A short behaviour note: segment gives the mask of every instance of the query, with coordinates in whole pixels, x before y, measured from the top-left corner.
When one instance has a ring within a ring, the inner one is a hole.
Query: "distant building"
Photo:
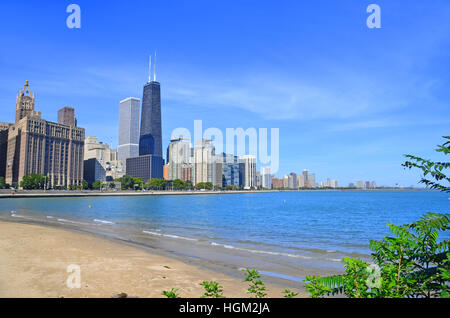
[[[167,148],[167,158],[168,180],[183,179],[183,168],[190,163],[191,157],[191,143],[187,140],[181,137],[171,139],[170,143]]]
[[[83,166],[85,129],[78,127],[65,125],[47,121],[41,118],[41,113],[34,110],[35,96],[31,91],[27,80],[24,87],[18,94],[16,100],[16,112],[15,123],[9,129],[8,136],[5,181],[9,184],[19,184],[25,175],[32,174],[46,175],[49,179],[48,187],[57,186],[81,185],[83,178]]]
[[[308,182],[307,180],[308,187],[309,187],[313,188],[317,186],[315,179],[315,173],[310,173],[312,174],[308,174]]]
[[[338,187],[338,183],[336,179],[335,181],[334,179],[330,181],[330,187],[332,188],[336,188]]]
[[[256,187],[256,157],[252,155],[246,155],[239,158],[240,160],[244,165],[244,189],[250,189]]]
[[[120,101],[119,107],[119,115],[118,160],[120,160],[124,171],[126,171],[126,159],[133,157],[137,157],[139,154],[139,121],[140,99],[138,98],[130,97]]]
[[[9,128],[13,125],[9,123],[0,123],[0,177],[5,177],[6,175],[7,150],[8,142],[8,138]]]
[[[240,165],[238,157],[231,154],[227,154],[223,153],[222,168],[222,186],[234,186],[237,188],[241,186],[240,179]]]
[[[60,124],[70,126],[77,126],[77,123],[75,115],[75,109],[71,107],[62,107],[58,112],[58,124]]]
[[[364,183],[363,180],[358,180],[356,184],[356,188],[361,189],[365,188],[364,187]]]
[[[272,178],[272,188],[275,189],[279,189],[283,188],[283,179],[279,178]]]
[[[91,159],[84,160],[84,175],[83,177],[86,182],[91,186],[96,181],[106,181],[106,171],[100,162],[95,158],[89,158]]]
[[[118,158],[118,154],[117,150],[109,147],[109,145],[98,141],[97,137],[92,136],[88,136],[85,140],[84,147],[84,160],[87,160],[93,158],[97,159],[104,169],[106,174],[106,181],[111,181],[115,179],[120,178],[125,174],[125,170],[123,168],[122,163]]]
[[[211,184],[216,183],[216,173],[215,162],[216,164],[215,149],[212,140],[204,139],[195,142],[193,161],[193,174],[194,184],[210,182]]]
[[[170,180],[169,177],[169,167],[166,163],[163,167],[163,179],[166,180]]]
[[[126,174],[134,178],[142,178],[143,182],[156,178],[163,179],[163,169],[162,171],[163,162],[162,158],[157,156],[149,155],[145,155],[132,158],[128,158],[126,162]]]
[[[262,167],[261,169],[262,187],[268,189],[272,188],[272,179],[271,170],[270,166],[265,166],[267,167]]]
[[[288,188],[291,189],[296,189],[298,188],[297,183],[297,175],[293,172],[291,172],[288,176]]]
[[[365,184],[365,189],[370,189],[371,187],[371,182],[370,181],[366,181]]]
[[[301,174],[297,175],[297,182],[298,188],[301,188],[306,187],[305,178],[304,174]]]
[[[184,165],[182,169],[183,169],[183,173],[182,178],[183,181],[189,181],[193,183],[193,168],[192,164],[186,164],[188,165]]]
[[[289,175],[285,175],[283,179],[283,188],[287,188],[285,189],[289,188]]]

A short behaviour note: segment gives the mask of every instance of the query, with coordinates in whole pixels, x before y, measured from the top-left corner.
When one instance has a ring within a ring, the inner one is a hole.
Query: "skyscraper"
[[[209,182],[213,183],[213,175],[215,155],[215,149],[213,144],[211,140],[202,139],[195,143],[194,152],[194,185],[195,185],[201,182]]]
[[[139,119],[140,99],[138,98],[129,97],[121,101],[119,105],[119,131],[118,154],[118,160],[122,162],[123,171],[126,171],[126,159],[133,157],[137,157],[139,154]]]
[[[58,124],[60,124],[70,126],[76,126],[77,123],[75,115],[75,109],[71,107],[62,107],[58,112]]]
[[[244,163],[244,189],[251,189],[252,187],[256,187],[256,157],[252,155],[247,155],[240,157],[241,161]]]
[[[296,189],[298,188],[297,181],[297,175],[293,172],[291,172],[288,177],[288,187],[291,189]]]
[[[272,179],[271,170],[270,166],[266,166],[261,168],[262,182],[262,187],[265,188],[272,188]]]
[[[8,136],[5,181],[11,185],[20,183],[25,175],[32,174],[42,174],[49,178],[49,186],[59,186],[80,185],[83,178],[83,158],[85,129],[79,127],[63,125],[42,119],[40,111],[34,111],[35,95],[31,91],[27,80],[24,87],[18,94],[16,100],[16,122],[9,129]]]
[[[139,145],[139,156],[147,155],[151,155],[162,158],[162,139],[161,116],[161,106],[160,83],[156,81],[156,72],[154,67],[153,81],[149,78],[148,82],[144,85],[143,92],[141,116],[141,121]]]
[[[187,140],[182,137],[177,138],[173,138],[170,143],[167,149],[168,177],[169,180],[183,179],[183,168],[190,163],[191,151],[191,143]]]
[[[139,177],[144,180],[148,180],[156,178],[163,178],[163,166],[164,164],[162,156],[162,138],[161,115],[160,83],[156,81],[156,72],[154,67],[153,80],[151,80],[151,62],[150,64],[149,77],[148,82],[144,85],[143,92],[141,115],[140,135],[139,140],[139,156],[126,159],[126,173],[133,177]]]

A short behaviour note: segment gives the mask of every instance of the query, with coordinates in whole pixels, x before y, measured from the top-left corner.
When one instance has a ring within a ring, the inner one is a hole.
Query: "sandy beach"
[[[200,297],[204,291],[200,282],[214,280],[220,282],[224,289],[224,295],[228,297],[249,297],[247,290],[248,283],[244,281],[244,272],[241,279],[185,263],[179,260],[155,254],[138,246],[92,235],[44,226],[0,221],[0,297],[109,297],[122,292],[132,297],[166,297],[161,295],[162,291],[176,288],[181,297]],[[79,266],[81,275],[81,288],[68,288],[67,281],[72,273],[66,271],[71,264]],[[280,286],[267,284],[269,297],[282,297],[282,290]]]

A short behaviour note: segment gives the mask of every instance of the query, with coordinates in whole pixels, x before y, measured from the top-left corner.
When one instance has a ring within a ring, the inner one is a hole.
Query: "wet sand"
[[[225,297],[250,297],[247,291],[248,283],[244,281],[244,272],[241,279],[215,271],[189,264],[177,259],[156,254],[130,243],[123,243],[119,241],[66,230],[31,224],[7,222],[0,221],[0,297],[109,297],[122,292],[132,297],[166,297],[161,294],[163,290],[178,289],[179,297],[200,297],[204,291],[200,283],[206,280],[218,281],[223,287]],[[75,282],[73,272],[66,272],[71,263],[80,267],[81,281],[80,288],[68,288],[67,281]],[[275,284],[267,284],[268,297],[282,297],[283,288]],[[295,288],[295,292],[301,292],[300,296],[308,296],[303,292]]]

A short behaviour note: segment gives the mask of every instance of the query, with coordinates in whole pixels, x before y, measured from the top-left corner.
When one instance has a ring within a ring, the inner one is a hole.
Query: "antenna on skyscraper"
[[[151,80],[151,54],[149,57],[149,73],[148,82],[152,81]]]
[[[156,81],[156,49],[155,51],[154,66],[154,76],[153,80]]]

